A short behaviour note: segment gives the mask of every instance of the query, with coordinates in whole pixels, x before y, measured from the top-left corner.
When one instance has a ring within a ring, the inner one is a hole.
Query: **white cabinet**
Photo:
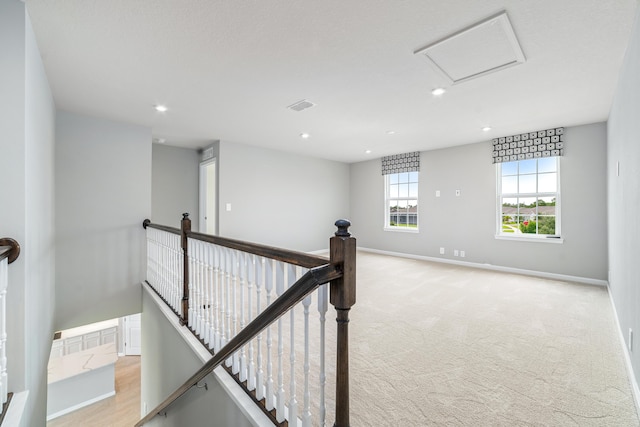
[[[60,357],[64,355],[64,345],[63,340],[58,339],[53,341],[50,356],[50,358],[55,358]]]
[[[76,336],[74,337],[67,338],[63,340],[64,354],[68,354],[77,352],[82,350],[83,340],[83,336]]]
[[[115,326],[110,328],[106,329],[100,331],[100,340],[101,344],[115,343],[117,340],[117,329],[119,329]]]
[[[94,331],[96,332],[92,332],[82,335],[83,345],[83,350],[89,349],[95,347],[96,347],[101,344],[101,332],[99,331]]]

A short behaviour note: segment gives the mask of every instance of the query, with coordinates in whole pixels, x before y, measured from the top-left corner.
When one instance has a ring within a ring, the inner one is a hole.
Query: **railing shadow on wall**
[[[8,392],[8,378],[6,349],[7,345],[6,320],[6,296],[9,283],[8,270],[8,265],[14,262],[18,257],[20,253],[20,245],[16,240],[9,238],[0,238],[0,426],[11,402],[12,393]]]
[[[147,283],[165,302],[211,353],[213,357],[190,378],[136,424],[140,427],[160,413],[165,413],[170,405],[220,365],[230,373],[275,425],[324,426],[333,414],[335,427],[349,427],[349,339],[348,334],[349,310],[355,304],[356,286],[356,241],[349,232],[350,221],[336,220],[337,231],[330,239],[329,258],[191,231],[191,222],[188,214],[184,214],[180,229],[151,223],[148,219],[142,223],[147,232]],[[336,308],[335,359],[325,359],[325,320],[329,301]],[[328,381],[335,386],[335,393],[325,392]],[[334,402],[335,408],[328,409],[328,402]],[[315,321],[318,327],[310,328]],[[284,353],[290,356],[285,362]],[[336,374],[328,378],[328,372]]]

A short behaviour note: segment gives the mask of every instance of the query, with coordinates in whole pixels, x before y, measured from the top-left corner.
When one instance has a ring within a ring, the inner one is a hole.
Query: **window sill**
[[[525,236],[506,235],[502,234],[500,235],[496,235],[494,239],[500,240],[523,241],[530,242],[543,243],[562,244],[565,240],[561,237],[557,237],[535,236],[535,235],[524,237]]]
[[[409,233],[419,233],[419,229],[418,228],[400,227],[384,227],[384,231],[392,232]]]

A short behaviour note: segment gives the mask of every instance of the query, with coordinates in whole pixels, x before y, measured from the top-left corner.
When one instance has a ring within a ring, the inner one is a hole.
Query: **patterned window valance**
[[[410,172],[419,171],[420,167],[420,152],[411,152],[409,153],[399,154],[383,157],[381,158],[382,171],[382,175],[404,172]]]
[[[564,129],[563,127],[503,137],[492,139],[492,159],[493,163],[498,163],[515,161],[543,157],[563,156],[564,152]]]

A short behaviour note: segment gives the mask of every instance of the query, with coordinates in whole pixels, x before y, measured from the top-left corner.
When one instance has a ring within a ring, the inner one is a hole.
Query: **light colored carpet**
[[[606,288],[358,252],[358,301],[351,311],[350,333],[351,353],[351,426],[635,426],[639,425],[612,310]],[[335,329],[331,307],[328,319],[328,332]]]

